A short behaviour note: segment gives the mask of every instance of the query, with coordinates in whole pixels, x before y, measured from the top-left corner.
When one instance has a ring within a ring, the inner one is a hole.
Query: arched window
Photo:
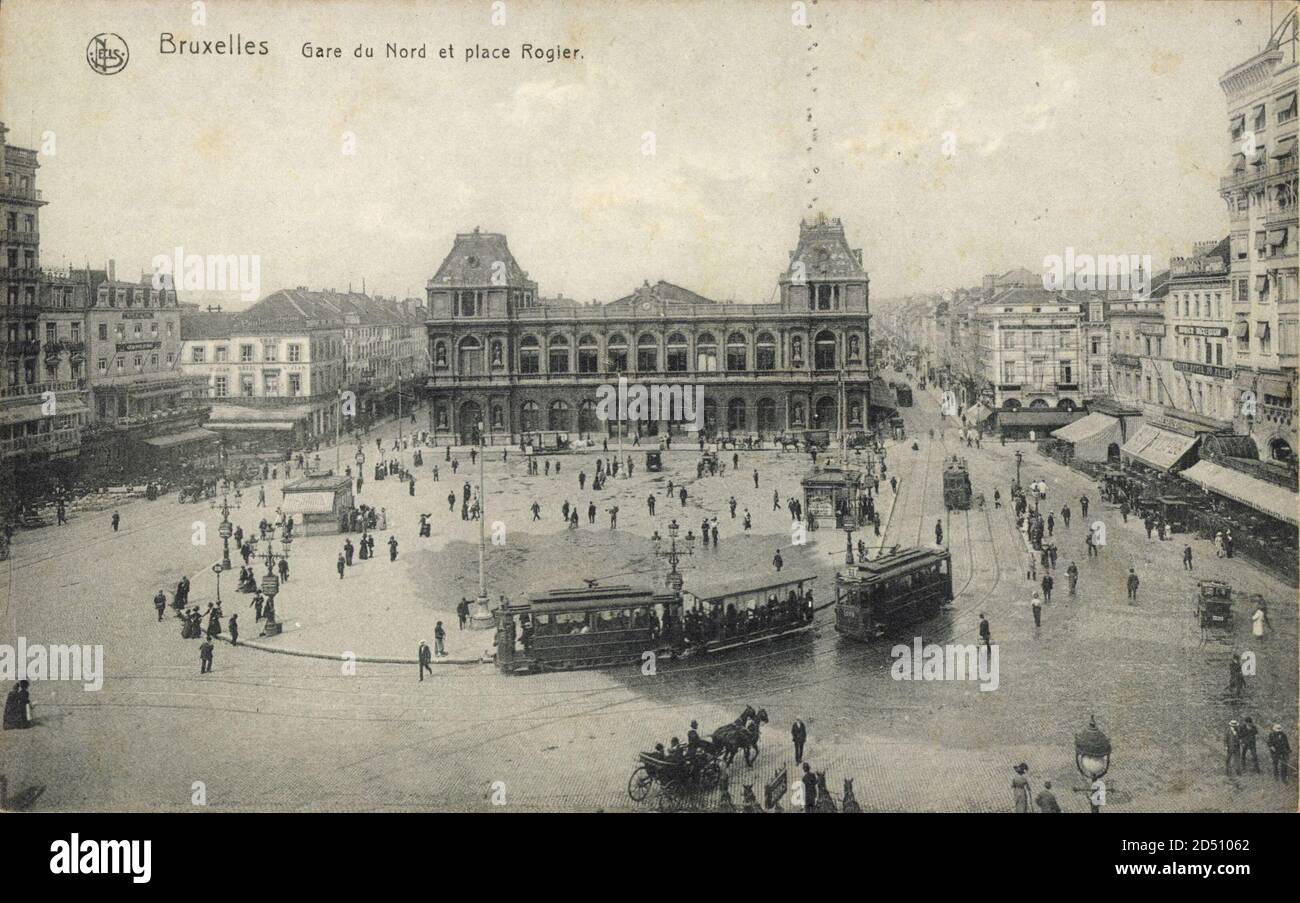
[[[548,411],[548,429],[554,431],[569,431],[573,427],[568,403],[562,400],[555,400],[550,403]]]
[[[1049,404],[1045,399],[1037,398],[1031,401],[1028,407],[1032,410],[1041,410],[1049,408]]]
[[[519,344],[519,373],[524,374],[535,374],[540,372],[540,343],[536,336],[529,335],[522,338]]]
[[[756,343],[755,369],[759,371],[770,371],[776,369],[776,344],[773,335],[767,331],[758,335]]]
[[[673,333],[668,337],[666,355],[666,371],[671,372],[685,372],[689,369],[688,364],[688,343],[686,337],[680,333]]]
[[[1074,411],[1076,407],[1075,403],[1070,398],[1064,398],[1059,400],[1056,406],[1058,410],[1069,411]]]
[[[832,396],[823,396],[816,402],[813,429],[834,430],[838,428],[836,401]]]
[[[814,367],[818,370],[834,370],[836,366],[836,342],[834,334],[827,330],[817,333],[815,340],[815,356]]]
[[[473,336],[466,336],[459,341],[458,348],[458,373],[462,375],[470,375],[481,374],[485,372],[482,345],[478,338]]]
[[[1270,441],[1269,446],[1269,455],[1271,459],[1289,465],[1293,465],[1296,460],[1295,454],[1291,447],[1285,439],[1278,437]]]
[[[1019,400],[1014,398],[1005,398],[1002,406],[1004,410],[1012,411],[1020,409],[1021,405]]]
[[[565,335],[554,335],[549,339],[548,372],[555,373],[568,373],[570,368],[569,341]]]
[[[739,332],[733,332],[727,336],[726,353],[727,371],[743,371],[747,369],[747,343],[744,335]]]
[[[717,405],[715,400],[711,398],[706,398],[704,405],[704,426],[706,434],[711,435],[715,433],[717,428],[718,418]]]
[[[696,341],[696,370],[703,372],[716,372],[718,368],[718,352],[716,340],[712,333],[706,332],[699,335]]]
[[[622,334],[616,333],[609,337],[607,344],[607,371],[612,372],[625,372],[628,368],[628,346],[626,338]]]
[[[580,337],[578,344],[577,369],[579,373],[596,373],[599,369],[599,352],[597,340],[590,333]]]
[[[645,333],[638,338],[637,349],[637,372],[654,372],[658,370],[658,340],[653,334]]]
[[[520,415],[520,427],[522,432],[536,432],[540,426],[540,418],[539,407],[536,402],[529,401],[521,404]]]
[[[596,404],[594,400],[586,399],[579,404],[578,411],[578,421],[577,428],[580,433],[589,434],[595,432],[599,427],[596,411]]]
[[[772,398],[761,398],[757,404],[757,428],[760,433],[765,434],[774,432],[778,429],[777,410],[777,403]]]
[[[727,430],[733,433],[745,431],[748,426],[746,404],[742,398],[734,398],[728,402],[727,411]]]

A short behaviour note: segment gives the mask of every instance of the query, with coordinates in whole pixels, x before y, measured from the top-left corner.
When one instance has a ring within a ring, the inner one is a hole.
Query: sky
[[[1066,253],[1151,255],[1156,264],[1227,232],[1227,211],[1216,189],[1230,157],[1221,74],[1260,50],[1271,32],[1269,3],[1035,2],[566,2],[207,2],[7,0],[0,7],[0,113],[12,144],[41,149],[41,253],[44,266],[116,263],[119,275],[146,271],[157,254],[257,255],[262,293],[299,285],[419,297],[460,231],[501,231],[543,295],[607,301],[662,278],[717,299],[769,302],[797,239],[800,219],[821,213],[842,219],[852,247],[862,248],[873,298],[978,284],[982,275]],[[266,40],[265,56],[161,55],[163,32],[185,41]],[[86,61],[86,44],[100,31],[119,35],[131,50],[125,70],[101,76]],[[572,60],[522,60],[525,45],[576,48]],[[426,59],[383,59],[388,43],[425,48]],[[472,45],[509,49],[511,59],[465,60]],[[343,59],[304,59],[305,44],[342,48]],[[191,298],[241,308],[240,296],[196,293]],[[352,56],[358,44],[375,48],[372,60]]]

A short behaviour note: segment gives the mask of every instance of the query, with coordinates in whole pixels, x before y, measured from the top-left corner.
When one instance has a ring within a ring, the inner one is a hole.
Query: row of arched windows
[[[658,335],[642,332],[632,347],[623,333],[612,333],[605,345],[603,368],[599,341],[591,334],[583,334],[577,341],[576,354],[568,335],[554,334],[545,344],[535,335],[524,336],[519,342],[516,372],[523,374],[625,372],[635,372],[665,372],[770,371],[778,369],[777,342],[773,332],[759,332],[751,350],[748,338],[742,332],[730,332],[721,346],[712,332],[701,333],[694,341],[694,352],[686,335],[678,331],[668,335],[662,346]],[[485,373],[489,369],[506,369],[503,339],[492,339],[486,360],[482,341],[476,336],[465,336],[456,343],[456,372],[463,374]],[[813,337],[812,367],[820,371],[837,369],[837,337],[831,330],[823,330]],[[796,369],[805,367],[803,336],[796,335],[791,338],[788,366]],[[447,369],[450,363],[446,341],[435,341],[433,356],[435,369]],[[850,334],[847,345],[847,363],[854,364],[862,362],[860,337]]]

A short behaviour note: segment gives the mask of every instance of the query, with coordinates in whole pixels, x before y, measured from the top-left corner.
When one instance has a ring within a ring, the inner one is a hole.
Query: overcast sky
[[[1269,37],[1269,3],[1105,3],[1105,25],[1094,26],[1091,2],[808,2],[808,29],[794,26],[791,2],[545,4],[506,0],[506,24],[493,26],[491,3],[208,2],[206,27],[193,27],[189,2],[6,0],[0,8],[0,111],[13,144],[35,147],[52,132],[57,153],[41,159],[43,264],[116,261],[119,273],[133,274],[180,244],[191,254],[259,254],[263,294],[285,286],[334,287],[419,297],[459,230],[504,231],[516,257],[545,294],[611,301],[646,280],[671,280],[710,297],[768,301],[797,236],[799,219],[818,211],[843,218],[852,246],[863,248],[874,297],[978,283],[982,274],[1022,264],[1037,269],[1047,253],[1151,254],[1156,263],[1227,232],[1227,213],[1216,189],[1230,157],[1221,74],[1259,50]],[[232,33],[270,45],[268,56],[162,56],[159,33],[214,42]],[[131,48],[127,69],[109,77],[91,71],[84,50],[95,32],[117,32]],[[581,48],[577,61],[548,63],[517,58],[522,43]],[[464,47],[474,43],[511,49],[511,60],[465,62]],[[426,60],[382,60],[388,41],[428,47]],[[343,60],[307,61],[299,52],[303,42],[343,48]],[[352,58],[361,42],[376,47],[375,60]],[[355,155],[342,153],[347,133],[355,136]],[[955,140],[956,155],[944,156],[946,132]],[[449,42],[457,59],[435,59]]]

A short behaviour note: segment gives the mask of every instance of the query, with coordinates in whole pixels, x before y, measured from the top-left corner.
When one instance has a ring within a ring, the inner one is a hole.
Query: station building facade
[[[597,401],[602,386],[617,386],[620,376],[631,384],[704,386],[703,429],[708,437],[765,438],[807,430],[839,431],[841,396],[848,430],[865,429],[891,403],[869,371],[869,281],[860,250],[849,247],[841,221],[823,217],[801,224],[797,243],[778,279],[778,300],[761,304],[716,301],[665,281],[649,283],[612,302],[583,304],[567,298],[544,298],[510,252],[504,235],[478,231],[456,235],[452,249],[428,283],[429,427],[436,443],[472,443],[481,422],[486,444],[516,444],[538,433],[555,432],[583,438],[617,435],[619,423],[602,417]],[[625,426],[627,436],[690,433],[695,426],[672,416]]]

